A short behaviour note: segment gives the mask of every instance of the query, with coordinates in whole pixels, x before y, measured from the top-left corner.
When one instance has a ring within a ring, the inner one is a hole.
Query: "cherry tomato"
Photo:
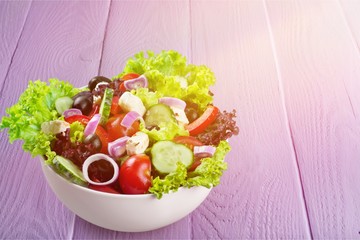
[[[71,124],[76,121],[77,121],[84,125],[87,125],[91,118],[87,116],[83,115],[75,115],[65,118],[65,121],[69,123],[70,124]]]
[[[112,103],[110,111],[111,115],[115,115],[121,112],[121,108],[119,104],[119,96],[114,96],[112,100]]]
[[[136,73],[129,73],[125,75],[120,79],[123,81],[129,80],[131,79],[138,78],[140,75]],[[124,92],[127,90],[125,87],[123,82],[122,82],[119,87],[120,90]]]
[[[118,114],[109,118],[108,122],[106,123],[106,127],[107,131],[109,134],[109,141],[113,141],[124,136],[131,136],[137,132],[139,128],[139,122],[137,121],[134,122],[132,126],[128,129],[125,128],[127,127],[122,126],[121,123],[125,115],[126,114]]]
[[[202,146],[203,144],[202,142],[195,137],[191,136],[178,136],[173,139],[173,140],[175,143],[182,144],[186,145],[186,146],[192,150],[193,150],[194,146]]]
[[[121,166],[119,176],[119,181],[120,187],[123,193],[128,194],[143,194],[147,193],[149,188],[151,185],[151,163],[150,159],[147,155],[143,154],[137,154],[139,155],[134,155],[128,158]]]
[[[95,132],[96,134],[99,138],[101,142],[102,146],[100,152],[106,154],[108,154],[108,150],[109,136],[108,132],[106,132],[106,131],[102,126],[98,125],[96,130]]]
[[[104,192],[108,193],[119,194],[119,192],[115,190],[115,189],[110,186],[106,185],[105,186],[101,186],[97,185],[89,184],[89,188],[93,190]]]
[[[208,106],[204,113],[198,118],[194,121],[188,125],[187,125],[186,129],[189,131],[190,135],[196,135],[204,131],[216,118],[218,114],[219,110],[217,107],[211,105],[209,106]]]

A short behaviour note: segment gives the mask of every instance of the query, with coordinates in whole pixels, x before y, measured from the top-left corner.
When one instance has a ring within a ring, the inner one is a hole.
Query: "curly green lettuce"
[[[41,131],[41,123],[62,118],[55,109],[55,103],[56,99],[66,96],[72,97],[81,90],[74,88],[71,84],[55,79],[49,79],[49,85],[45,82],[38,80],[34,82],[30,81],[26,90],[21,95],[18,102],[5,110],[8,115],[3,117],[0,124],[0,130],[7,128],[8,130],[9,140],[11,144],[16,140],[23,140],[23,146],[24,151],[30,152],[33,157],[39,155],[46,156],[47,160],[52,160],[56,154],[51,150],[50,143],[55,137],[50,134],[46,134]]]
[[[140,74],[143,74],[147,77],[150,90],[155,91],[162,96],[174,97],[179,98],[185,101],[190,101],[196,103],[201,110],[205,110],[206,106],[213,101],[213,98],[209,91],[209,87],[215,83],[215,77],[212,71],[207,67],[203,65],[198,66],[187,63],[186,57],[173,50],[163,51],[157,55],[150,51],[147,52],[147,58],[142,51],[132,58],[128,60],[124,69],[116,78],[119,78],[124,75],[133,72]]]
[[[167,122],[163,122],[157,127],[159,128],[154,128],[150,130],[146,129],[146,128],[142,122],[140,125],[140,131],[141,131],[147,134],[152,141],[171,140],[176,136],[189,136],[189,131],[185,130],[183,126],[177,124],[177,123],[173,121],[169,121]]]
[[[215,154],[211,157],[202,159],[200,165],[192,172],[188,173],[187,170],[183,164],[178,162],[177,170],[167,175],[163,178],[157,177],[152,180],[152,185],[149,192],[154,194],[157,198],[161,198],[165,194],[171,191],[177,191],[179,187],[183,186],[189,188],[195,186],[203,186],[208,188],[216,186],[220,183],[220,179],[223,173],[227,168],[227,163],[224,161],[226,154],[232,149],[227,141],[221,141],[216,149]]]
[[[85,138],[84,133],[85,128],[84,125],[77,121],[76,121],[70,124],[70,141],[73,143],[79,142],[83,142]]]

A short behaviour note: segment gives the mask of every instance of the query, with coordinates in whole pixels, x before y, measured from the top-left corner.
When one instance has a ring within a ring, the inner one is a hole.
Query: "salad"
[[[187,63],[186,58],[177,52],[170,50],[155,54],[149,51],[146,56],[142,51],[128,60],[122,72],[111,79],[101,76],[97,76],[90,80],[87,87],[77,88],[67,82],[50,78],[48,83],[39,80],[30,82],[17,103],[6,110],[7,116],[3,116],[0,126],[1,130],[8,128],[9,142],[19,139],[23,141],[23,149],[35,156],[42,156],[47,164],[59,174],[73,183],[99,191],[117,194],[144,194],[151,193],[158,197],[182,187],[200,186],[211,187],[218,185],[223,172],[228,167],[224,159],[231,147],[226,140],[239,131],[235,121],[236,111],[220,111],[213,103],[213,95],[208,88],[215,83],[214,74],[205,66],[198,66]]]

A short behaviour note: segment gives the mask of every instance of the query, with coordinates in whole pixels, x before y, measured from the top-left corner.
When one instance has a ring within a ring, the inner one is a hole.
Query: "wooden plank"
[[[108,2],[34,2],[31,8],[5,83],[3,94],[0,98],[0,116],[4,115],[5,109],[16,102],[20,94],[27,86],[27,80],[34,79],[40,79],[45,80],[50,77],[57,77],[64,80],[68,80],[77,86],[85,85],[91,77],[97,74],[109,4]],[[42,174],[39,159],[30,159],[29,154],[24,154],[20,147],[20,141],[13,145],[8,145],[6,132],[1,132],[0,155],[2,162],[0,171],[2,196],[0,200],[1,208],[0,220],[1,224],[0,238],[11,239],[57,239],[72,238],[74,215],[58,201],[48,186]]]
[[[193,228],[192,237],[198,239],[308,239],[310,236],[299,177],[281,94],[266,16],[262,1],[196,1],[191,4],[192,34],[192,49],[193,61],[198,64],[205,64],[212,68],[217,78],[217,83],[213,90],[215,97],[215,104],[222,109],[236,109],[238,114],[237,121],[240,128],[240,136],[230,140],[233,149],[227,158],[228,164],[228,169],[223,176],[221,184],[213,190],[207,201],[199,208],[192,221]]]
[[[111,77],[121,72],[125,64],[125,61],[139,51],[151,50],[158,53],[162,50],[174,49],[187,56],[190,54],[189,49],[190,38],[189,37],[189,10],[187,1],[115,1],[111,3],[110,18],[109,18],[100,70],[100,74],[104,76]],[[191,227],[189,224],[190,217],[186,217],[171,226],[149,232],[141,233],[124,233],[111,231],[96,227],[78,218],[76,219],[75,226],[74,238],[85,239],[106,239],[110,238],[123,239],[188,239]]]
[[[352,44],[357,51],[360,60],[360,20],[359,16],[360,8],[360,1],[340,0],[339,3],[341,10],[340,10],[343,14],[344,19],[340,19],[346,22],[342,25],[345,29],[344,33],[348,31],[350,32],[346,34],[351,36],[353,39]],[[346,90],[349,95],[350,100],[354,113],[360,122],[360,101],[357,101],[359,92],[357,91],[360,87],[360,81],[355,76],[350,78],[345,78],[344,81],[346,81],[348,86]]]
[[[17,2],[4,1],[0,3],[0,33],[1,31],[0,40],[1,44],[0,45],[0,93],[1,96],[1,90],[11,62],[12,58],[17,46],[18,41],[21,35],[26,19],[29,10],[31,5],[31,1]]]
[[[360,190],[357,185],[360,181],[360,176],[357,171],[360,167],[360,137],[359,110],[353,107],[360,107],[359,86],[360,70],[359,53],[353,43],[352,36],[348,30],[337,1],[320,1],[316,2],[304,1],[278,2],[268,1],[267,6],[278,59],[278,65],[284,88],[285,101],[291,130],[301,174],[313,237],[324,239],[354,239],[359,237],[360,216]]]

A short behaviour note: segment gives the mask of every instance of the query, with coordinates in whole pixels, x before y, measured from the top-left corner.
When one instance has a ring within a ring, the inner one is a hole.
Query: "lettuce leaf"
[[[149,190],[149,193],[153,193],[156,197],[160,199],[164,193],[165,195],[171,191],[177,192],[178,188],[184,185],[186,181],[187,171],[185,165],[178,161],[177,166],[178,164],[177,170],[167,175],[166,176],[166,177],[162,179],[158,176],[154,179],[152,179],[152,185]]]
[[[123,72],[116,76],[117,79],[128,73],[134,72],[140,74],[145,74],[148,80],[150,90],[155,91],[162,96],[174,97],[179,98],[185,101],[190,101],[198,104],[201,110],[205,110],[206,106],[214,100],[209,92],[209,87],[215,83],[215,77],[212,71],[207,67],[203,65],[198,66],[187,63],[186,57],[173,50],[163,51],[157,55],[150,51],[147,52],[147,58],[142,51],[132,58],[128,60]]]
[[[50,160],[54,159],[55,154],[50,147],[51,140],[55,137],[52,135],[44,134],[41,130],[41,123],[62,118],[55,109],[55,100],[60,97],[68,96],[71,97],[80,91],[72,86],[71,84],[55,79],[49,79],[49,85],[46,83],[39,80],[33,82],[30,81],[26,90],[21,95],[18,102],[5,110],[8,115],[3,117],[0,124],[0,131],[8,127],[9,141],[11,143],[18,139],[24,142],[22,146],[24,150],[30,152],[33,157],[40,155],[44,155]]]
[[[162,96],[159,92],[153,92],[148,90],[150,89],[146,88],[138,88],[136,89],[131,91],[131,93],[140,98],[144,105],[146,109],[158,103],[159,98]]]
[[[189,132],[175,122],[171,121],[167,122],[164,122],[159,125],[159,129],[154,128],[150,130],[146,129],[143,123],[140,123],[140,131],[144,132],[145,133],[149,136],[150,140],[155,141],[167,140],[171,140],[176,136],[188,136]]]
[[[79,142],[83,142],[84,138],[84,129],[85,129],[84,125],[77,121],[76,121],[70,124],[70,140],[72,143]]]
[[[194,171],[189,174],[188,179],[185,185],[187,187],[197,186],[212,187],[217,186],[220,182],[220,178],[225,170],[227,169],[227,163],[224,161],[226,154],[232,149],[227,141],[221,141],[216,149],[215,153],[214,153],[213,157],[209,158],[205,158],[201,160],[201,163]]]
[[[183,186],[189,188],[195,186],[203,186],[208,188],[216,186],[220,183],[220,179],[223,173],[227,168],[227,164],[224,160],[226,154],[230,151],[231,147],[227,141],[221,141],[218,146],[213,156],[209,158],[205,158],[201,160],[201,164],[196,168],[194,172],[187,173],[187,170],[183,164],[178,162],[177,170],[167,175],[163,178],[157,177],[152,180],[152,185],[149,192],[154,194],[157,198],[161,198],[163,194],[168,193],[171,191],[177,191],[179,187]]]

